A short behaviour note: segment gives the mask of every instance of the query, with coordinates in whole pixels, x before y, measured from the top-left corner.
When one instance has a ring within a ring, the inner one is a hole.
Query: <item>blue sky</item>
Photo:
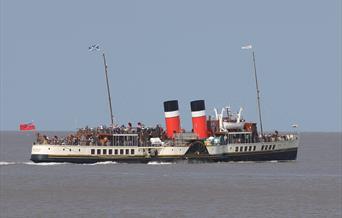
[[[251,1],[203,1],[199,0],[151,1],[91,1],[1,0],[1,81],[0,130],[17,130],[20,122],[35,122],[39,130],[74,130],[78,127],[106,124],[110,121],[101,53],[89,53],[87,47],[97,42],[106,53],[111,87],[114,116],[120,124],[141,121],[147,125],[164,124],[163,100],[179,99],[182,126],[191,130],[190,101],[200,99],[206,100],[207,115],[213,114],[213,108],[229,105],[236,111],[243,106],[245,119],[258,121],[251,53],[240,48],[249,43],[254,46],[262,101],[263,126],[265,130],[290,130],[291,123],[298,123],[301,131],[341,131],[341,73],[341,19],[341,1]]]

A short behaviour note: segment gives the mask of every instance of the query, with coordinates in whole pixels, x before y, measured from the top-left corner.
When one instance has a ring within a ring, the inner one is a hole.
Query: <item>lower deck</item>
[[[131,163],[147,163],[152,161],[163,162],[184,162],[182,161],[191,162],[218,162],[241,161],[270,161],[274,160],[283,161],[296,160],[297,154],[297,148],[293,148],[291,149],[282,150],[276,151],[254,152],[239,153],[233,154],[211,155],[197,155],[173,156],[153,156],[155,157],[147,156],[124,156],[120,157],[116,156],[79,156],[75,155],[61,156],[56,155],[36,154],[31,154],[31,160],[34,162],[59,162],[82,163],[92,163],[110,161],[116,162]]]

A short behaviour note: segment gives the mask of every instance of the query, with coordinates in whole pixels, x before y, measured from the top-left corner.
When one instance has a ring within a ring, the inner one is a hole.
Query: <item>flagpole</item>
[[[108,66],[107,67],[105,54],[103,51],[103,59],[104,63],[105,75],[106,79],[107,91],[108,95],[109,107],[110,110],[111,124],[112,129],[114,126],[114,122],[112,109],[111,98],[109,85],[108,78],[108,74],[107,70]]]
[[[263,132],[262,119],[261,115],[260,98],[260,90],[259,90],[257,74],[256,67],[255,55],[254,50],[252,52],[254,68],[254,72],[256,87],[257,100],[258,108],[259,119],[260,123],[260,128],[261,134],[263,137]]]

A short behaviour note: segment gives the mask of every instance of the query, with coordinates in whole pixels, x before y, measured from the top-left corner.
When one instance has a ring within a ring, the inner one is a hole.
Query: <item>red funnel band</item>
[[[179,133],[181,129],[180,124],[180,118],[178,108],[178,101],[176,100],[171,100],[169,101],[165,101],[164,104],[165,119],[166,125],[166,133],[168,138],[172,138],[174,137],[174,133]]]
[[[179,133],[181,129],[180,124],[180,119],[178,110],[173,112],[165,112],[166,131],[166,133],[169,138],[173,138],[174,137],[174,133]],[[177,116],[172,116],[172,115],[176,115]]]
[[[207,123],[206,121],[205,110],[201,111],[193,111],[192,114],[192,118],[193,130],[197,135],[200,139],[207,138],[208,136]]]

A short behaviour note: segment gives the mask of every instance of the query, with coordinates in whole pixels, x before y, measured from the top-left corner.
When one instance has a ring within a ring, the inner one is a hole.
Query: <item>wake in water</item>
[[[16,162],[0,162],[0,166],[3,166],[16,164]]]
[[[169,162],[162,162],[153,161],[146,163],[149,165],[166,165],[173,164],[175,163]]]
[[[41,163],[35,163],[30,161],[28,162],[6,162],[2,161],[4,162],[0,162],[0,166],[15,165],[25,165],[42,166],[48,166],[63,165],[68,164],[70,163],[62,162],[63,163],[57,162]]]
[[[42,163],[26,162],[21,163],[27,165],[42,166],[48,166],[63,165],[68,164],[70,163],[62,162],[52,162]]]
[[[72,164],[74,163],[60,162],[53,162],[39,163],[35,163],[31,161],[27,162],[8,162],[2,161],[4,162],[0,162],[0,166],[15,165],[23,165],[40,166],[52,166],[61,165]],[[117,162],[107,161],[105,162],[100,162],[89,164],[73,164],[76,165],[106,165],[117,164]]]
[[[104,162],[99,162],[88,164],[81,164],[84,165],[106,165],[119,164],[117,162],[111,161],[106,161]]]

